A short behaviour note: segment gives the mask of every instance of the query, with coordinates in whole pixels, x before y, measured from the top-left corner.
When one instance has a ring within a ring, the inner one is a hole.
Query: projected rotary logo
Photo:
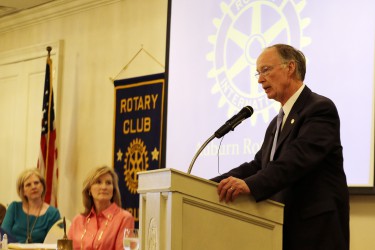
[[[213,23],[217,29],[216,34],[209,36],[209,42],[213,44],[213,51],[207,54],[207,60],[212,61],[213,67],[208,74],[208,78],[216,78],[215,83],[212,89],[212,94],[219,94],[220,98],[218,106],[221,107],[228,105],[228,110],[227,115],[230,117],[244,106],[249,105],[253,107],[255,112],[251,119],[252,124],[255,124],[259,115],[261,115],[264,122],[269,122],[270,112],[276,113],[279,107],[278,103],[268,99],[261,86],[257,81],[255,76],[256,70],[256,60],[258,56],[265,47],[278,43],[287,43],[301,49],[311,43],[311,39],[303,35],[303,31],[310,24],[310,19],[306,18],[302,19],[300,14],[305,7],[306,1],[279,0],[269,1],[233,0],[228,4],[223,2],[219,5],[223,16],[213,19]]]
[[[146,171],[149,167],[149,162],[148,153],[146,147],[141,139],[135,138],[130,144],[127,149],[124,160],[124,172],[125,182],[131,194],[136,194],[138,186],[137,172]]]

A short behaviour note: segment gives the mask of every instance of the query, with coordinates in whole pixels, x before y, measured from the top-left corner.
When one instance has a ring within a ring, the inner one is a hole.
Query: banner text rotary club
[[[121,99],[120,104],[120,114],[134,112],[132,111],[136,111],[155,110],[157,101],[158,97],[158,94],[150,94],[152,95],[137,96]],[[151,117],[140,117],[142,118],[130,119],[125,119],[123,122],[123,129],[122,127],[123,134],[132,134],[144,132],[150,132],[151,128]]]

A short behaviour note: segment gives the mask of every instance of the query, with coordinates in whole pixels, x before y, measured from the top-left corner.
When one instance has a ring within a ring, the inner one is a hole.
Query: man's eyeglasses
[[[274,69],[275,66],[284,64],[286,63],[282,63],[278,64],[270,66],[264,66],[259,72],[254,75],[258,80],[260,76],[266,77],[270,73],[272,69]]]

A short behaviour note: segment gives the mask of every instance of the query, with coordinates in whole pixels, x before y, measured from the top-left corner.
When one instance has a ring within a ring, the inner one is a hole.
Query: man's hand
[[[226,203],[227,203],[231,201],[232,202],[241,194],[249,194],[251,193],[249,188],[245,182],[241,179],[240,179],[233,177],[229,177],[227,178],[222,180],[219,184],[217,190],[219,197],[220,201],[224,200],[224,198]]]

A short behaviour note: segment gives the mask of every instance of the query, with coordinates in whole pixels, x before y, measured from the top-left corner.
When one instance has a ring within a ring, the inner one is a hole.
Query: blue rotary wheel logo
[[[255,77],[256,69],[256,61],[257,57],[265,47],[278,43],[285,43],[290,44],[300,49],[307,46],[311,43],[311,39],[304,35],[304,30],[310,23],[310,18],[301,18],[301,12],[305,8],[306,0],[298,1],[298,5],[295,0],[271,1],[262,0],[254,1],[243,1],[233,0],[228,4],[223,2],[219,5],[222,12],[222,17],[213,19],[213,24],[217,30],[214,35],[209,36],[209,41],[213,46],[213,51],[207,54],[207,60],[212,62],[212,68],[208,74],[208,78],[215,78],[215,83],[212,89],[212,94],[219,94],[220,98],[218,102],[219,107],[228,106],[227,116],[230,117],[244,106],[249,105],[253,107],[255,111],[251,119],[252,125],[256,123],[258,116],[262,117],[264,122],[268,123],[270,119],[270,109],[274,114],[280,106],[272,100],[269,100]]]

